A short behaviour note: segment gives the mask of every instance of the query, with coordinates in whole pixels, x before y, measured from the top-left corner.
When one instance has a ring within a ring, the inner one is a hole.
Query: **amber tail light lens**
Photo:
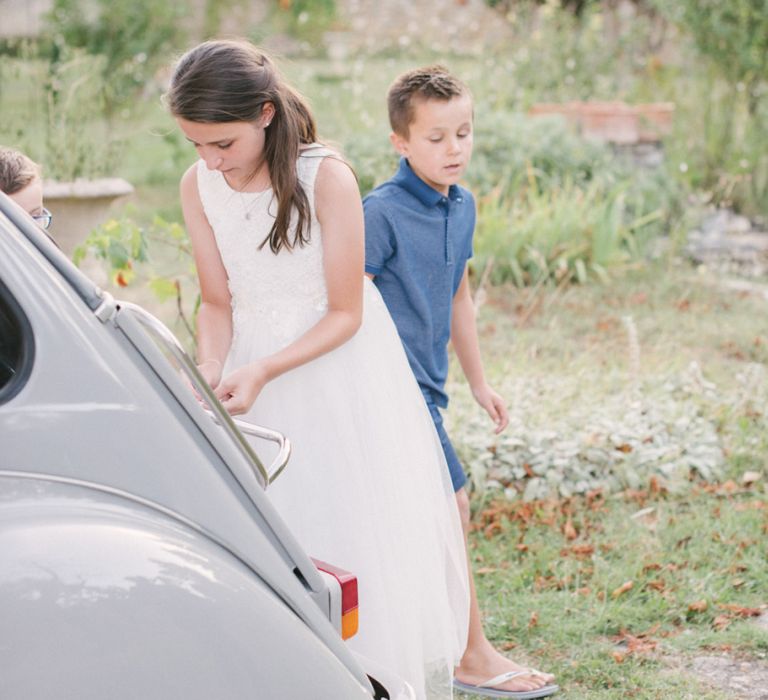
[[[312,558],[317,569],[333,577],[339,584],[341,591],[341,635],[344,640],[353,636],[358,630],[359,623],[358,612],[358,583],[355,575],[345,570],[323,561]]]

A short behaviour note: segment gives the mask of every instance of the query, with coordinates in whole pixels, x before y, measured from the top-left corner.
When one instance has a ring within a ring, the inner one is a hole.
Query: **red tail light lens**
[[[358,630],[359,623],[358,614],[358,585],[356,576],[345,570],[320,560],[312,559],[317,569],[333,577],[339,584],[341,591],[341,634],[343,639],[347,639],[353,636]]]

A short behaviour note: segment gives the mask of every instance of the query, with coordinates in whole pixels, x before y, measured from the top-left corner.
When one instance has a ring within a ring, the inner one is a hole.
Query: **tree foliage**
[[[733,84],[743,84],[749,97],[750,113],[755,113],[763,93],[760,88],[768,76],[768,0],[685,0],[655,0],[656,4],[663,13],[680,26],[690,35],[699,52],[713,62],[724,78]]]
[[[76,0],[55,0],[48,16],[48,27],[53,37],[52,65],[56,63],[63,52],[71,48],[79,48],[101,59],[104,97],[109,112],[123,104],[152,77],[158,66],[167,61],[170,53],[180,44],[186,34],[182,20],[184,5],[180,3],[166,3],[153,0],[96,0],[89,4]]]

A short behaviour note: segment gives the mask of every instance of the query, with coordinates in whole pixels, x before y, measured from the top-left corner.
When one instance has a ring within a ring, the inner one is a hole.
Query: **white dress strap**
[[[310,205],[314,216],[315,209],[314,204],[314,185],[316,177],[320,164],[324,158],[330,157],[340,158],[340,155],[335,151],[319,143],[314,143],[302,148],[299,155],[297,169],[298,178],[302,184],[309,199]]]

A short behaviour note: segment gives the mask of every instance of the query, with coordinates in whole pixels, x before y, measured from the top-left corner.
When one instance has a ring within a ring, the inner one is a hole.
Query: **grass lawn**
[[[693,480],[671,491],[656,480],[613,494],[598,492],[531,502],[506,497],[501,489],[475,490],[473,495],[474,529],[471,552],[488,635],[501,649],[557,674],[565,698],[714,698],[747,697],[700,683],[692,669],[696,657],[719,654],[760,664],[768,652],[768,628],[756,621],[768,614],[768,506],[765,483],[768,460],[768,408],[765,391],[768,344],[765,321],[768,301],[762,292],[730,292],[684,265],[667,264],[629,273],[612,284],[539,290],[490,289],[478,319],[489,381],[500,388],[515,412],[519,397],[532,423],[552,423],[557,416],[578,414],[611,399],[631,385],[649,401],[662,394],[670,379],[695,363],[714,398],[701,404],[700,414],[715,426],[724,454],[723,472],[716,485]],[[458,442],[467,435],[462,422],[474,409],[466,387],[457,378],[452,388],[455,400],[449,413]],[[531,386],[538,388],[535,401],[523,397]],[[635,332],[630,343],[626,319],[631,317]]]

